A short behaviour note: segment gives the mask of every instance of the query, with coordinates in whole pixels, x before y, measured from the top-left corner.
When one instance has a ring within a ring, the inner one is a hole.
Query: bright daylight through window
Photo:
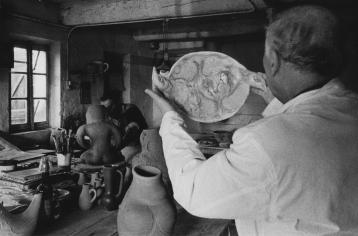
[[[14,49],[14,66],[11,70],[10,95],[10,129],[13,131],[18,131],[33,130],[48,127],[48,109],[47,100],[48,102],[47,85],[48,72],[47,63],[47,54],[46,50],[29,46],[16,46]]]

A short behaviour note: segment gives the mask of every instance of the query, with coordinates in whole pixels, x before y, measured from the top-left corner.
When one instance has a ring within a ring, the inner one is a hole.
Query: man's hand
[[[260,96],[264,99],[267,104],[269,104],[274,98],[274,96],[269,88],[266,83],[266,75],[263,73],[258,72],[258,73],[255,74],[254,82],[251,87],[251,91]]]
[[[165,97],[157,90],[153,91],[153,90],[146,89],[145,92],[147,94],[152,98],[154,102],[159,108],[163,115],[167,112],[170,111],[175,111],[175,109],[173,107]]]

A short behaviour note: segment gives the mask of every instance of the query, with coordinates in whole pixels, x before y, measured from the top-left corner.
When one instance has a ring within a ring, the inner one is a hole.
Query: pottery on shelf
[[[81,154],[81,159],[87,164],[95,165],[110,164],[118,162],[124,160],[124,158],[117,149],[120,147],[121,141],[121,136],[119,130],[114,125],[110,123],[105,120],[105,107],[101,105],[89,105],[86,115],[87,124],[80,126],[77,131],[76,136],[77,141],[79,145],[87,150]],[[90,139],[90,143],[87,143],[85,140],[86,135]]]
[[[36,228],[39,216],[43,193],[36,193],[27,209],[23,212],[19,214],[12,214],[7,211],[1,203],[0,205],[0,236],[28,236],[32,235]]]
[[[140,165],[148,165],[156,167],[161,170],[163,180],[166,187],[170,194],[172,194],[172,190],[167,168],[164,157],[162,145],[162,140],[159,134],[159,129],[144,129],[141,134],[140,139],[142,151],[133,158],[131,163],[133,167]]]
[[[97,195],[96,190],[92,188],[89,188],[92,186],[88,183],[86,183],[82,185],[82,189],[79,198],[78,202],[80,210],[90,210],[93,204],[96,199]]]
[[[117,220],[118,234],[120,236],[139,236],[143,235],[150,236],[168,236],[172,235],[176,218],[176,209],[172,197],[168,194],[161,177],[161,171],[157,168],[150,166],[137,166],[132,169],[133,175],[133,180],[118,210]]]

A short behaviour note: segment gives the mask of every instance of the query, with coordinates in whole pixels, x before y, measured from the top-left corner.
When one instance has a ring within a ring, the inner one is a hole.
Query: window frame
[[[27,63],[27,68],[26,72],[27,78],[27,97],[25,98],[11,98],[12,74],[17,74],[10,70],[9,89],[8,95],[9,99],[9,129],[11,133],[28,131],[39,130],[49,128],[49,65],[49,47],[46,45],[36,44],[32,42],[15,42],[12,46],[12,51],[16,47],[26,49]],[[26,99],[27,103],[27,124],[11,124],[11,116],[12,118],[11,109],[11,102],[14,100],[24,100]],[[34,50],[45,51],[46,55],[46,73],[34,73],[32,67],[32,51]],[[45,98],[41,97],[35,98],[33,92],[33,75],[35,74],[46,75],[46,94]],[[46,121],[38,122],[34,122],[34,99],[46,99]]]

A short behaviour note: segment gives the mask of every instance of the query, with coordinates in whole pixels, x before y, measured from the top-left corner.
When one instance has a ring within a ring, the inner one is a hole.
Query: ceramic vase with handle
[[[90,210],[93,204],[96,199],[97,195],[96,190],[92,188],[89,187],[92,186],[88,183],[86,183],[82,185],[82,190],[80,194],[78,203],[81,210]]]
[[[118,235],[121,236],[138,236],[142,235],[151,236],[168,236],[172,235],[176,218],[176,209],[172,197],[168,194],[161,177],[161,171],[157,168],[150,166],[137,166],[132,169],[133,175],[133,180],[122,202],[119,207],[117,219]]]
[[[103,169],[104,184],[105,186],[104,194],[101,200],[101,204],[109,211],[117,209],[120,198],[122,194],[123,189],[123,185],[124,179],[123,170],[118,169],[117,166],[111,165],[105,165]]]
[[[82,185],[87,182],[86,174],[84,172],[80,172],[79,175],[79,177],[77,183],[78,185]]]

